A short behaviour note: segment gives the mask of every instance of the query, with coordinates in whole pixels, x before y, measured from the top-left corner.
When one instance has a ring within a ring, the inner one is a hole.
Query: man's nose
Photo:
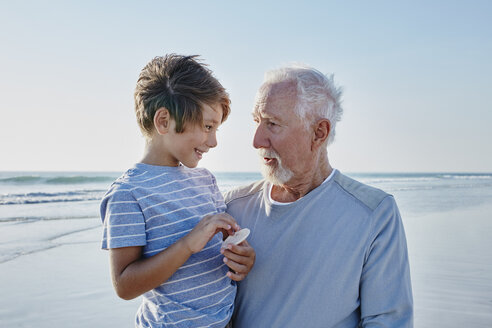
[[[253,141],[253,145],[255,149],[264,148],[268,148],[270,145],[270,143],[265,132],[264,125],[260,123],[261,124],[258,124],[256,129]]]

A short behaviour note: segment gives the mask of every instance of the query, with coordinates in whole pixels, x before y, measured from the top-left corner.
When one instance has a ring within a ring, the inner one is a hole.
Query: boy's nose
[[[213,148],[217,146],[217,141],[216,134],[217,133],[213,132],[209,134],[207,141],[207,146],[211,148]]]

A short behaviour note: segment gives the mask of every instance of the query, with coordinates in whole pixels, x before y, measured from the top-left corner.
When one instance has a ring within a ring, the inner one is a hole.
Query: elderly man
[[[400,215],[394,198],[382,191],[354,181],[330,166],[326,146],[333,141],[337,121],[341,118],[341,90],[334,85],[333,79],[312,68],[301,66],[291,66],[269,72],[257,95],[253,116],[257,126],[253,144],[262,159],[262,172],[265,180],[229,192],[226,196],[228,211],[241,225],[251,230],[249,241],[256,251],[256,263],[251,272],[239,285],[233,324],[234,328],[273,327],[412,327],[413,306],[406,241]]]

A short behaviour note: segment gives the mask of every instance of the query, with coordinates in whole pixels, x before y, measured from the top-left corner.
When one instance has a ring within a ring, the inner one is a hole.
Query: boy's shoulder
[[[153,177],[149,172],[141,169],[135,166],[127,170],[112,183],[112,187],[117,189],[132,187],[136,184],[140,184]]]
[[[186,169],[193,173],[203,175],[207,175],[212,177],[215,178],[215,177],[208,169],[201,167],[198,167],[194,168],[188,168]]]
[[[174,170],[174,167],[169,170],[163,170],[159,171],[151,170],[147,170],[137,165],[129,169],[116,179],[111,186],[111,189],[129,189],[138,188],[155,187],[156,184],[165,184],[177,181],[185,184],[188,180],[191,184],[195,179],[211,179],[215,181],[214,175],[206,168],[192,168],[182,167],[178,170]]]
[[[146,183],[156,178],[156,174],[151,173],[147,170],[143,169],[137,165],[135,165],[123,173],[114,181],[112,183],[107,193],[108,194],[115,191],[122,191],[126,190],[130,191],[136,187],[145,187]]]
[[[148,170],[141,166],[136,165],[125,172],[112,183],[109,190],[131,190],[135,188],[139,188],[143,189],[148,188],[156,188],[156,186],[161,185],[165,187],[168,183],[170,187],[174,181],[178,181],[183,184],[190,183],[192,184],[203,179],[211,180],[216,184],[216,180],[214,176],[208,169],[202,168],[188,168],[183,166],[178,168],[176,167],[169,167],[169,169],[155,170],[150,169]]]

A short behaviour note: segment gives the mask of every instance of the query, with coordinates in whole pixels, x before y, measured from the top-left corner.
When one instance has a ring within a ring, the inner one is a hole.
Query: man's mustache
[[[259,156],[265,158],[269,158],[280,159],[278,154],[276,151],[269,149],[271,150],[263,149],[259,149],[258,152]]]

